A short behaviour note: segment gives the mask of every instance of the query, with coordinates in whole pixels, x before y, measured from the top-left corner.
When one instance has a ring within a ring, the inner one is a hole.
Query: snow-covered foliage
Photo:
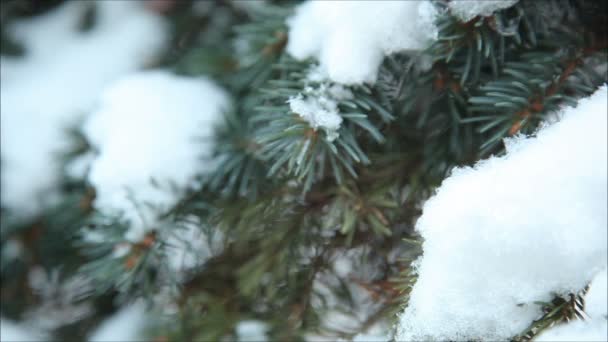
[[[333,141],[339,136],[338,131],[343,120],[339,113],[338,105],[340,101],[350,99],[353,97],[352,93],[344,87],[338,84],[330,85],[326,83],[322,83],[317,86],[306,86],[303,92],[293,97],[290,97],[288,101],[291,111],[297,114],[306,121],[316,130],[320,128],[326,132],[326,137],[328,141]]]
[[[142,330],[144,330],[146,319],[144,302],[137,302],[123,309],[116,314],[105,321],[89,336],[89,341],[94,342],[111,342],[134,341],[143,341]]]
[[[206,78],[191,78],[176,76],[164,71],[149,71],[131,75],[115,83],[102,93],[101,107],[84,124],[84,134],[98,153],[91,165],[88,180],[96,189],[95,207],[103,212],[110,213],[121,212],[133,227],[128,238],[138,240],[149,225],[154,224],[158,213],[176,203],[183,191],[193,184],[195,176],[209,168],[211,163],[209,159],[213,145],[213,130],[221,120],[223,111],[228,108],[228,98],[224,91]]]
[[[418,50],[424,48],[429,41],[436,38],[437,32],[433,22],[436,14],[434,7],[427,1],[308,1],[298,7],[294,16],[288,19],[289,35],[287,50],[296,59],[303,60],[315,56],[333,81],[345,84],[359,84],[365,82],[372,83],[376,81],[378,69],[384,56],[396,52],[408,50]]]
[[[605,269],[602,272],[598,273],[591,283],[590,288],[585,297],[585,313],[589,316],[586,321],[574,321],[569,323],[556,326],[541,334],[535,341],[545,341],[549,342],[564,341],[608,341],[608,285],[607,287],[608,275]]]
[[[146,65],[164,47],[166,40],[166,25],[162,18],[144,9],[141,3],[130,1],[102,1],[94,3],[75,1],[69,1],[57,9],[45,15],[21,21],[10,27],[10,31],[18,41],[24,44],[26,55],[21,58],[2,57],[0,64],[2,70],[0,92],[2,103],[0,113],[2,154],[2,205],[25,217],[36,214],[50,198],[42,194],[52,194],[60,174],[57,155],[68,146],[66,130],[91,109],[100,91],[107,85],[123,75]],[[97,15],[95,24],[91,30],[84,32],[78,31],[78,25],[87,6],[97,6]]]
[[[576,293],[586,286],[607,263],[607,87],[603,87],[589,98],[580,100],[578,107],[565,109],[561,121],[543,128],[532,138],[516,137],[509,144],[506,156],[487,159],[473,168],[456,169],[443,183],[435,196],[426,203],[416,227],[424,239],[423,254],[417,265],[418,279],[411,293],[408,306],[400,318],[397,340],[506,340],[521,332],[542,313],[535,301],[549,302],[554,294]]]
[[[456,16],[465,23],[477,16],[490,16],[496,11],[513,6],[519,0],[456,0],[449,2],[448,6],[452,14]]]

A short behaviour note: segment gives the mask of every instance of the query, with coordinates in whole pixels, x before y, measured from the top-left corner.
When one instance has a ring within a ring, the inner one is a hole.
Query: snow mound
[[[608,325],[606,320],[602,321],[594,321],[590,322],[582,321],[575,321],[557,326],[552,328],[538,336],[534,341],[555,342],[570,342],[575,341],[596,342],[603,342],[608,341]]]
[[[131,75],[110,86],[103,94],[100,108],[83,124],[85,136],[98,153],[91,165],[88,180],[96,189],[95,208],[109,214],[122,213],[132,226],[130,239],[140,239],[147,228],[156,223],[157,214],[175,204],[186,189],[194,183],[194,177],[210,167],[209,159],[213,148],[213,133],[215,126],[221,122],[222,112],[228,108],[228,98],[225,92],[206,78],[190,78],[173,75],[165,71],[149,71]]]
[[[24,44],[27,54],[21,58],[0,58],[1,76],[0,96],[3,102],[0,111],[0,137],[2,148],[2,205],[21,217],[26,218],[36,215],[52,198],[60,176],[58,154],[69,146],[66,130],[71,127],[91,109],[100,91],[119,77],[143,67],[164,47],[167,38],[166,25],[162,18],[145,10],[139,2],[125,1],[102,1],[94,3],[97,8],[96,25],[88,32],[78,32],[77,26],[86,6],[93,3],[75,1],[66,3],[50,13],[16,23],[8,29],[16,39]]]
[[[424,48],[430,40],[436,38],[437,31],[434,25],[435,9],[428,1],[308,1],[298,7],[294,16],[288,19],[289,35],[287,52],[300,61],[315,56],[333,81],[345,84],[360,84],[364,82],[373,83],[376,79],[378,69],[385,55],[407,50],[419,50]]]
[[[396,340],[506,340],[519,333],[542,314],[535,301],[550,301],[554,293],[561,294],[577,292],[586,286],[598,272],[606,268],[607,258],[607,89],[605,85],[589,98],[581,100],[576,108],[565,109],[561,121],[542,128],[534,138],[516,137],[510,144],[510,151],[504,157],[495,157],[479,163],[473,168],[456,169],[443,183],[435,196],[426,203],[416,227],[424,239],[422,256],[417,269],[419,277],[412,291],[408,306],[401,317]]]

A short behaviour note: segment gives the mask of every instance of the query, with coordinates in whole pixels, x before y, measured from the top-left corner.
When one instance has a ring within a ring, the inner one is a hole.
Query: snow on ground
[[[427,1],[308,1],[298,6],[294,16],[288,19],[289,37],[287,48],[288,53],[299,60],[315,57],[320,61],[321,67],[325,69],[332,81],[345,84],[373,83],[376,79],[378,70],[384,56],[401,51],[423,49],[429,41],[436,38],[437,32],[433,22],[436,14],[434,7]]]
[[[94,4],[97,8],[96,25],[88,32],[78,32],[77,26],[87,5],[92,3],[75,1],[67,3],[47,14],[18,22],[9,28],[16,40],[23,43],[27,53],[23,58],[1,58],[0,65],[2,70],[0,92],[2,103],[0,114],[0,130],[2,170],[2,205],[23,218],[35,215],[51,199],[60,175],[58,154],[68,146],[66,131],[91,110],[100,91],[107,85],[121,76],[145,66],[164,47],[166,40],[166,24],[162,18],[144,9],[140,3],[131,1],[101,1]]]
[[[544,127],[533,138],[515,137],[509,144],[509,152],[504,157],[496,157],[480,162],[473,168],[456,169],[443,183],[435,196],[426,203],[416,228],[424,238],[423,253],[417,268],[419,277],[412,291],[408,306],[400,318],[397,340],[505,340],[521,332],[535,319],[541,315],[540,307],[534,301],[550,301],[553,295],[577,292],[586,286],[596,274],[606,268],[607,258],[607,89],[605,85],[589,98],[581,100],[576,108],[564,109],[561,121]]]

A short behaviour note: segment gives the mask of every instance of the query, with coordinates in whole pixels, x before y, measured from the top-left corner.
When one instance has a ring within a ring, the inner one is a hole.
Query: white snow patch
[[[556,326],[539,335],[534,341],[555,342],[568,342],[577,341],[594,342],[592,341],[603,342],[608,341],[608,325],[606,320],[600,321],[593,321],[589,322],[577,320],[569,323]]]
[[[360,333],[362,334],[358,334],[351,340],[354,342],[386,342],[390,341],[390,340],[389,336],[381,334],[377,335],[373,334]]]
[[[246,320],[238,323],[236,327],[237,341],[242,342],[261,342],[268,341],[268,338],[266,334],[267,330],[269,329],[266,323],[260,321],[254,320]]]
[[[320,128],[326,132],[326,140],[332,141],[339,137],[338,131],[343,120],[339,113],[338,105],[340,101],[350,99],[354,96],[349,90],[339,84],[329,85],[324,82],[315,87],[309,85],[299,94],[288,99],[291,111],[296,114],[309,123],[312,128],[316,130]]]
[[[300,61],[314,56],[327,71],[331,79],[336,82],[346,84],[372,83],[376,81],[377,72],[384,56],[401,51],[422,49],[438,35],[434,25],[435,9],[429,1],[308,1],[298,6],[294,16],[288,19],[289,35],[287,52]]]
[[[596,319],[603,318],[608,320],[608,274],[605,269],[597,274],[591,283],[589,290],[585,297],[585,311],[591,318]]]
[[[389,330],[385,324],[376,324],[371,327],[367,329],[367,330],[356,335],[352,339],[353,342],[388,342],[392,340],[390,335]]]
[[[2,70],[0,92],[2,103],[0,111],[0,132],[2,168],[2,205],[15,212],[19,217],[26,218],[37,214],[41,208],[53,199],[60,173],[57,155],[68,146],[66,130],[91,109],[98,94],[106,85],[123,75],[144,66],[163,48],[166,40],[166,25],[162,18],[143,9],[140,3],[131,1],[101,1],[93,3],[76,1],[67,3],[47,14],[15,23],[9,30],[28,52],[24,58],[1,58],[0,65]],[[89,32],[78,32],[77,25],[86,6],[92,4],[97,7],[98,14],[95,26]]]
[[[595,276],[590,285],[590,289],[585,296],[585,312],[589,317],[587,321],[575,321],[568,323],[555,326],[540,334],[535,341],[548,341],[552,342],[565,341],[608,341],[608,298],[608,288],[607,284],[608,280],[608,275],[605,269]]]
[[[419,277],[412,291],[408,306],[400,318],[397,340],[505,340],[520,333],[535,319],[541,316],[540,306],[533,302],[552,300],[552,293],[565,294],[578,291],[585,287],[599,271],[607,267],[607,109],[606,105],[607,87],[603,87],[589,98],[581,100],[576,108],[565,109],[562,120],[540,130],[535,138],[520,137],[511,142],[512,152],[481,162],[473,168],[456,169],[426,204],[416,227],[424,239],[422,256],[418,269]]]
[[[513,6],[519,0],[454,0],[448,3],[449,8],[452,14],[459,18],[462,22],[467,22],[477,16],[489,16],[499,10]]]
[[[146,320],[145,309],[143,302],[137,302],[123,309],[113,316],[101,323],[101,325],[90,335],[89,342],[111,342],[134,341],[141,341],[145,340],[142,335]]]
[[[87,180],[96,188],[95,208],[108,214],[121,213],[131,224],[132,228],[127,235],[128,240],[137,241],[142,238],[146,230],[156,223],[157,215],[176,203],[185,190],[193,184],[196,175],[210,168],[214,127],[221,122],[222,112],[228,108],[228,98],[224,91],[206,78],[190,78],[173,75],[165,71],[149,71],[131,75],[115,83],[103,93],[101,107],[84,124],[84,134],[98,153],[91,166]]]
[[[48,337],[47,337],[40,333],[32,330],[31,327],[26,326],[0,317],[0,341],[7,342],[27,342],[48,341]]]

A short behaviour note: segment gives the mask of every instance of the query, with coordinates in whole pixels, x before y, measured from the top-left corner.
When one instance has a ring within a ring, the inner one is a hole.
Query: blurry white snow
[[[606,85],[589,98],[581,99],[577,107],[565,109],[561,121],[542,128],[535,138],[518,137],[511,140],[508,155],[482,161],[473,168],[456,169],[426,204],[416,227],[424,239],[422,256],[417,269],[419,277],[411,293],[408,306],[401,316],[397,340],[505,340],[521,332],[535,319],[541,316],[540,306],[535,301],[551,301],[553,293],[562,294],[577,292],[586,286],[598,272],[607,267],[607,114],[606,99],[608,94]]]
[[[436,39],[437,31],[434,25],[435,9],[428,1],[307,1],[297,7],[295,15],[288,19],[289,33],[287,52],[297,59],[302,60],[313,57],[318,59],[332,81],[345,84],[359,84],[365,82],[372,83],[376,81],[378,69],[384,56],[400,51],[424,49],[430,40]]]
[[[195,176],[211,167],[209,159],[212,149],[214,127],[221,121],[223,112],[228,106],[228,97],[224,91],[206,78],[191,78],[174,75],[166,71],[148,71],[133,74],[114,83],[103,92],[100,108],[90,116],[84,125],[84,134],[98,153],[91,165],[88,180],[96,189],[95,207],[101,211],[109,214],[122,213],[132,226],[127,238],[133,241],[139,241],[147,229],[151,229],[160,213],[176,203],[185,190],[193,184]]]
[[[146,320],[145,309],[143,302],[137,302],[125,308],[121,309],[118,313],[102,322],[100,326],[92,332],[89,338],[89,342],[112,342],[135,341],[141,341],[145,340],[142,335]]]
[[[269,340],[266,334],[268,328],[267,324],[261,321],[253,320],[246,320],[238,323],[236,327],[237,341],[240,342],[264,342]]]
[[[77,27],[86,5],[91,3],[70,1],[50,13],[18,22],[9,28],[16,40],[24,44],[27,54],[22,58],[1,58],[0,65],[2,70],[0,92],[2,103],[0,112],[2,176],[2,204],[24,218],[35,214],[51,199],[59,177],[58,154],[68,146],[66,130],[75,124],[78,119],[91,110],[100,91],[108,84],[123,75],[144,66],[163,48],[167,37],[166,24],[162,18],[145,10],[138,1],[100,1],[95,3],[97,14],[95,26],[89,32],[78,32]]]
[[[35,331],[30,327],[2,318],[0,318],[0,341],[5,342],[29,342],[48,341],[48,337],[40,333]]]

